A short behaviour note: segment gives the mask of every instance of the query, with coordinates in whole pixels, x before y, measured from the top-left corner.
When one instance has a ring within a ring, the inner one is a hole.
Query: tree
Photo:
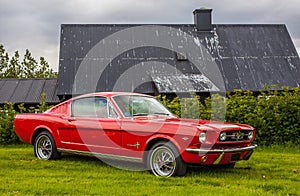
[[[48,63],[45,59],[44,57],[40,57],[40,67],[36,72],[35,74],[37,78],[48,78],[46,77],[53,78],[57,78],[57,73],[53,71],[50,67]]]
[[[38,67],[38,64],[36,60],[32,57],[32,55],[28,49],[27,48],[25,53],[24,58],[21,64],[23,69],[23,75],[27,78],[35,78],[35,72]]]
[[[53,70],[45,59],[44,57],[40,57],[40,61],[38,62],[36,61],[29,50],[27,48],[22,61],[20,58],[19,52],[15,50],[14,56],[10,58],[3,45],[1,43],[0,46],[0,78],[50,78],[57,77],[57,73],[53,71]]]

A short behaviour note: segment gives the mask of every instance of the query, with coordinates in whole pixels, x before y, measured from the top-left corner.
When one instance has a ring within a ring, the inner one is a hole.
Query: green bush
[[[244,123],[255,127],[257,131],[256,142],[261,145],[284,144],[300,145],[300,87],[293,89],[286,87],[282,87],[283,91],[271,90],[268,88],[264,89],[259,96],[254,96],[251,91],[244,92],[237,90],[231,94],[227,94],[226,99],[218,94],[214,94],[210,97],[204,99],[195,95],[191,95],[191,98],[176,98],[169,100],[164,96],[158,97],[162,102],[171,112],[180,117],[187,118],[214,120],[224,120],[227,122]],[[0,109],[1,113],[0,118],[0,144],[11,144],[20,142],[14,131],[13,124],[14,117],[17,113],[34,112],[38,109],[41,113],[50,107],[45,102],[45,95],[42,95],[42,102],[36,107],[25,108],[23,104],[19,105],[16,113],[13,103],[7,103]],[[276,87],[271,88],[276,90]]]
[[[42,102],[41,100],[40,104],[36,107],[29,107],[27,110],[24,106],[24,104],[21,104],[17,106],[17,110],[16,110],[14,103],[6,102],[3,107],[4,108],[0,108],[1,113],[0,114],[0,143],[1,145],[10,144],[14,144],[21,143],[18,137],[15,132],[13,124],[14,118],[17,113],[33,113],[37,111],[42,112],[46,111],[46,110],[52,106],[47,106],[46,100],[46,96],[43,92],[41,95]]]
[[[257,132],[256,142],[263,145],[278,144],[285,144],[289,143],[296,144],[300,144],[300,139],[299,135],[300,127],[300,89],[299,87],[292,90],[286,87],[283,87],[281,92],[268,90],[269,91],[262,91],[260,96],[254,97],[251,92],[243,93],[239,91],[232,95],[229,95],[227,101],[226,120],[232,122],[236,122],[249,124],[256,128]]]
[[[231,94],[227,94],[226,101],[222,96],[215,94],[204,99],[204,103],[200,103],[200,96],[193,96],[193,98],[176,98],[171,101],[165,99],[167,98],[162,96],[162,103],[178,116],[199,119],[225,120],[227,122],[232,122],[252,125],[257,130],[256,143],[261,145],[282,144],[287,144],[300,145],[300,87],[293,89],[286,87],[282,87],[282,91],[272,90],[268,87],[262,91],[261,91],[259,96],[254,96],[252,92],[249,91],[245,92],[238,90]],[[272,86],[272,89],[279,89],[276,86]]]
[[[1,112],[0,119],[0,144],[5,144],[18,143],[19,141],[19,140],[14,131],[13,125],[13,121],[14,117],[16,114],[16,112],[14,108],[14,104],[12,103],[5,103],[4,107],[2,108],[0,108]]]

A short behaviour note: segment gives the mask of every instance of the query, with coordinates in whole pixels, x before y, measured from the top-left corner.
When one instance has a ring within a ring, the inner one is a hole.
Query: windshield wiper
[[[161,112],[162,113],[158,112],[155,112],[157,113],[150,113],[152,114],[146,113],[137,113],[132,115],[135,116],[144,116],[155,115],[159,115],[170,116],[170,114]]]
[[[133,116],[148,116],[150,114],[146,113],[135,113],[137,114],[133,114]]]
[[[156,112],[158,113],[153,113],[157,115],[162,115],[169,116],[171,114],[166,113],[162,113]]]

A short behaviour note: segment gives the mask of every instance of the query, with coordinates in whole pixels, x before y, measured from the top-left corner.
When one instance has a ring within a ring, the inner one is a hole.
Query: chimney
[[[208,9],[202,8],[201,9],[197,9],[193,11],[194,17],[194,21],[195,27],[196,27],[198,31],[211,31],[212,29],[212,22],[211,15],[212,9]]]

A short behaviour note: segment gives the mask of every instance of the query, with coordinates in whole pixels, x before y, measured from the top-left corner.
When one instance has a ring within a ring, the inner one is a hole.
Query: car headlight
[[[248,138],[250,141],[253,137],[253,131],[249,131],[248,134]]]
[[[206,140],[206,132],[201,132],[199,136],[199,139],[200,143],[204,143]]]
[[[225,141],[227,137],[226,132],[222,132],[219,137],[220,141]]]

